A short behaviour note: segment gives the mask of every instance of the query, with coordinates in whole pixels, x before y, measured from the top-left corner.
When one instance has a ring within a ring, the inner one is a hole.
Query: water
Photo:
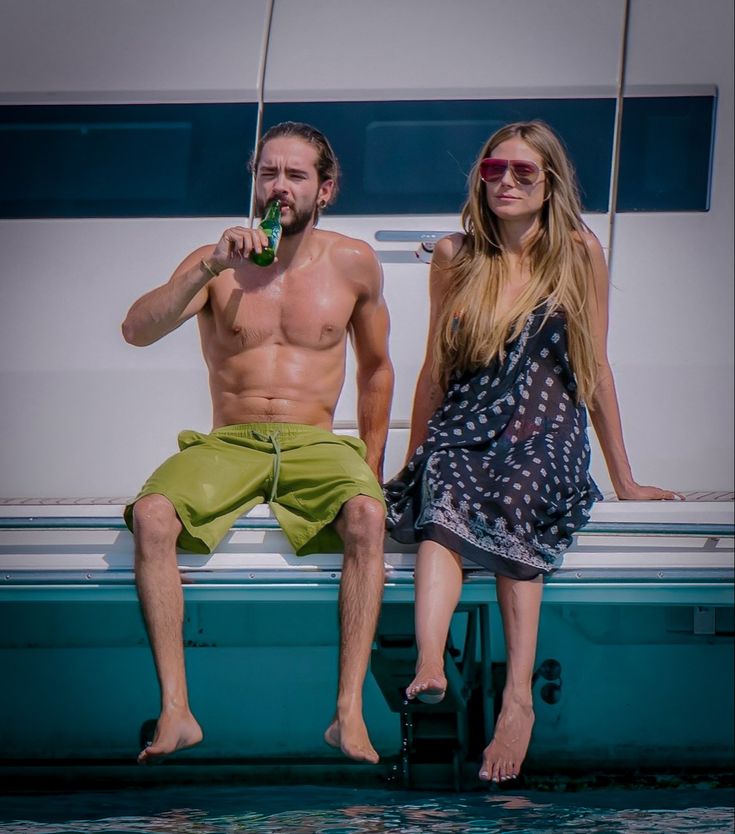
[[[323,834],[485,834],[567,834],[680,834],[734,834],[733,790],[724,788],[641,790],[588,790],[572,793],[547,791],[481,792],[466,794],[438,794],[352,788],[330,788],[280,785],[276,787],[164,787],[50,795],[0,796],[0,834]]]

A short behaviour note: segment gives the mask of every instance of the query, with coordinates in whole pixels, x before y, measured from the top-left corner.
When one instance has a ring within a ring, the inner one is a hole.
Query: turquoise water
[[[571,793],[540,791],[439,794],[350,788],[284,787],[193,787],[129,789],[53,795],[0,796],[0,834],[236,834],[463,834],[567,834],[623,834],[631,831],[637,834],[732,834],[735,829],[733,819],[733,790],[722,788],[643,790],[590,790]]]

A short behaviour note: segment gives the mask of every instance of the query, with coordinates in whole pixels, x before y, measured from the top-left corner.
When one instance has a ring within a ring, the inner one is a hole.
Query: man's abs
[[[225,396],[217,399],[213,396],[213,428],[218,428],[223,426],[254,423],[279,422],[317,426],[331,431],[333,412],[325,410],[322,406],[316,403],[302,402],[291,399],[243,396],[239,397]]]
[[[318,426],[330,429],[335,408],[344,380],[344,345],[322,351],[297,349],[292,346],[268,345],[214,362],[209,356],[210,386],[212,398],[214,427],[255,422],[287,422]]]

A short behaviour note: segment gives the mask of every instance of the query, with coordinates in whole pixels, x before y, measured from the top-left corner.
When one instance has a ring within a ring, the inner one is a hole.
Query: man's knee
[[[341,511],[341,525],[343,536],[346,540],[354,540],[374,543],[378,542],[382,544],[385,532],[385,510],[381,502],[368,496],[358,495],[346,502]]]
[[[176,539],[181,529],[181,524],[172,503],[162,494],[151,494],[143,497],[136,502],[133,508],[133,529],[136,540],[146,539],[167,540]]]

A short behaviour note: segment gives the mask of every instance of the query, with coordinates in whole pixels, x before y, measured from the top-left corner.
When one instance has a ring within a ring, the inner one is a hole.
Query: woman
[[[602,497],[588,473],[590,451],[586,430],[586,402],[618,498],[634,500],[682,498],[676,493],[635,483],[623,441],[617,397],[606,351],[608,316],[608,275],[601,244],[584,224],[573,169],[558,138],[548,126],[537,121],[507,125],[490,137],[470,175],[468,200],[462,212],[464,234],[452,234],[436,244],[430,276],[431,309],[426,358],[417,383],[406,467],[386,488],[389,532],[400,542],[419,542],[416,570],[416,628],[418,655],[415,677],[406,696],[436,704],[447,689],[442,662],[449,624],[461,592],[463,556],[494,572],[507,649],[507,679],[493,739],[484,752],[480,779],[498,781],[517,777],[529,743],[534,719],[531,686],[544,575],[557,568],[575,530],[588,521],[591,505]]]

